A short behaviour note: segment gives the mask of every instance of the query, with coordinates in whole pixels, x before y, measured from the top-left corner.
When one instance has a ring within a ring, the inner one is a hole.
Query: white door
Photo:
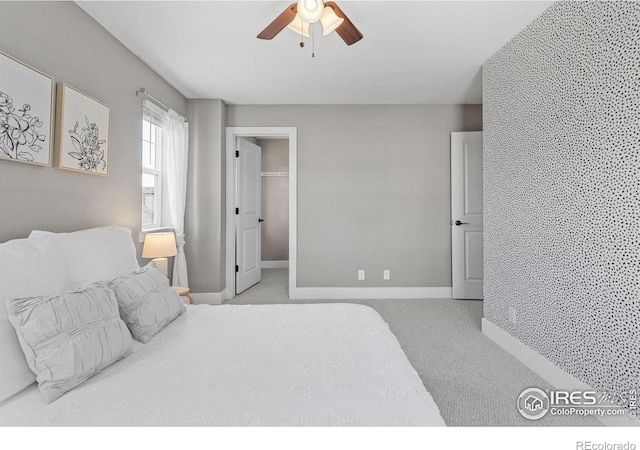
[[[236,144],[237,177],[236,222],[236,293],[238,294],[261,281],[261,153],[261,147],[239,137]]]
[[[482,185],[483,161],[482,132],[457,132],[451,134],[451,218],[452,250],[452,297],[458,299],[483,299],[483,189]]]

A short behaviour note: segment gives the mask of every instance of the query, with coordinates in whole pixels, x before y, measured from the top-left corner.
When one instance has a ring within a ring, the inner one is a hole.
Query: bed
[[[313,304],[309,305],[221,305],[187,305],[185,311],[163,328],[145,344],[134,340],[131,354],[114,363],[48,405],[35,384],[0,402],[0,426],[445,426],[444,422],[435,403],[406,357],[394,335],[378,313],[367,306],[348,304]]]

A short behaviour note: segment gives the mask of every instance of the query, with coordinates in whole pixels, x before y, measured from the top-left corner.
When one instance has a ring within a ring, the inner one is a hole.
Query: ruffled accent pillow
[[[107,284],[115,293],[119,307],[120,315],[135,338],[143,343],[147,342],[164,327],[185,311],[186,307],[182,298],[170,287],[167,276],[151,261],[148,265],[127,275],[114,279]]]
[[[14,299],[7,301],[8,318],[15,330],[29,367],[36,375],[40,390],[46,403],[50,403],[115,362],[125,357],[131,352],[132,342],[131,334],[119,315],[117,302],[113,291],[102,283],[95,283],[84,288],[55,295]]]

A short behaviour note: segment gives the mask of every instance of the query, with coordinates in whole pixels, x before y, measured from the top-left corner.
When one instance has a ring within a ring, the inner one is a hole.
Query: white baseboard
[[[225,293],[223,292],[219,293],[193,293],[191,294],[193,298],[195,304],[221,305],[225,299],[223,294]]]
[[[596,391],[596,389],[577,379],[567,372],[560,368],[550,361],[487,319],[482,318],[482,332],[489,338],[541,377],[556,389],[571,391]],[[598,420],[606,426],[640,426],[640,420],[632,419],[626,415],[619,417],[598,417]]]
[[[451,298],[451,287],[419,287],[421,288],[383,287],[351,288],[316,288],[296,287],[289,293],[290,299],[327,299],[331,300],[338,299],[406,299]]]
[[[262,261],[261,264],[262,268],[267,269],[288,269],[289,267],[289,261],[285,260],[277,260],[275,261]]]
[[[222,300],[225,301],[234,298],[235,294],[235,288],[231,289],[227,288],[221,293],[222,295]]]

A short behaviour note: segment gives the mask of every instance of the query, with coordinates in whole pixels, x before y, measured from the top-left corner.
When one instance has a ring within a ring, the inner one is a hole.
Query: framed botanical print
[[[59,83],[57,90],[56,139],[56,159],[58,168],[96,175],[108,175],[109,136],[110,128],[110,107],[64,83]]]
[[[52,77],[0,51],[0,159],[43,165],[51,165],[51,152],[53,140],[53,91],[54,81]]]

